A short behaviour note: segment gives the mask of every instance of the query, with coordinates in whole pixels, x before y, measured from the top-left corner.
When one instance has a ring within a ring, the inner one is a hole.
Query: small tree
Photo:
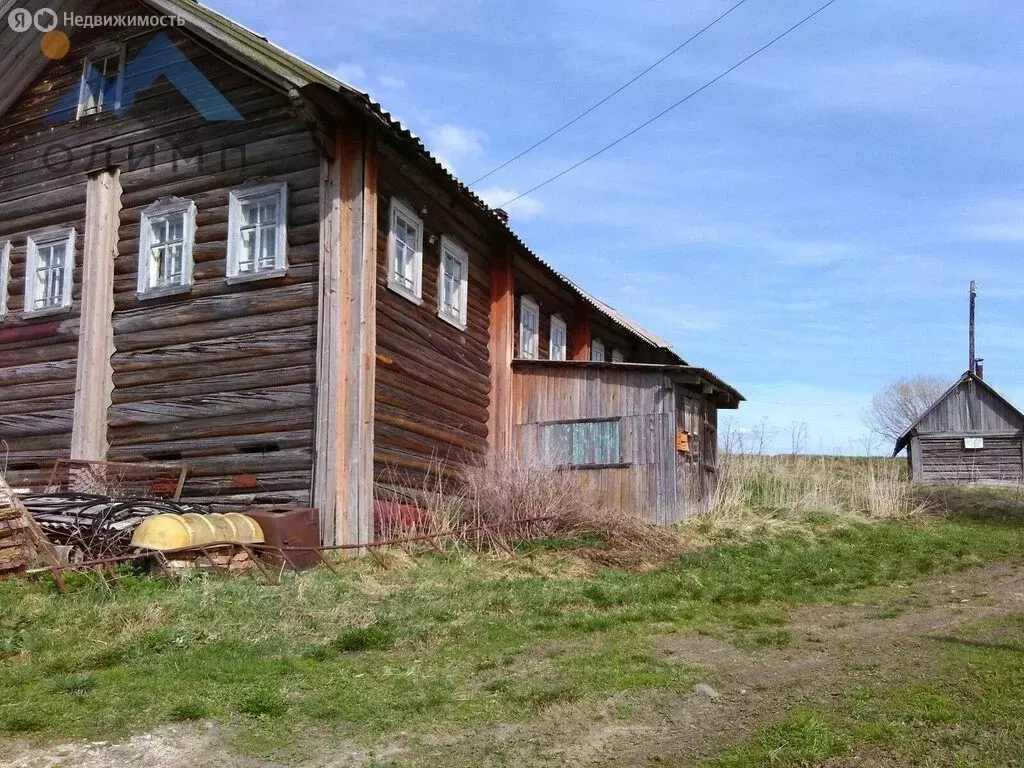
[[[942,377],[932,376],[917,376],[910,378],[904,378],[889,384],[873,397],[869,408],[865,411],[864,419],[873,433],[894,443],[950,386],[950,382]]]

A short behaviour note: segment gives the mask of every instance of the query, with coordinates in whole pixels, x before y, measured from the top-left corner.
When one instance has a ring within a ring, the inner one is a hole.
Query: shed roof
[[[741,393],[705,368],[686,365],[656,364],[601,361],[569,361],[538,359],[516,359],[513,363],[513,368],[520,369],[553,368],[568,369],[596,369],[631,370],[647,372],[663,372],[669,375],[691,377],[727,395],[729,399],[729,407],[735,408],[746,399]]]
[[[893,456],[895,456],[907,446],[915,430],[928,415],[933,411],[961,385],[966,381],[972,381],[983,388],[1017,415],[1024,421],[1024,414],[982,378],[968,370],[928,407],[904,432],[896,441]]]

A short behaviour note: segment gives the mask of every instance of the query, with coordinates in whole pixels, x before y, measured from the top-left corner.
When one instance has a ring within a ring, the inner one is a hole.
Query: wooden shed
[[[518,360],[514,365],[513,397],[516,450],[521,459],[583,474],[607,504],[660,524],[671,524],[704,511],[717,486],[717,411],[721,408],[737,408],[744,397],[705,369],[682,365],[535,360]]]
[[[897,439],[894,456],[906,447],[912,480],[917,482],[984,483],[1018,483],[1024,480],[1024,415],[977,374],[967,372]]]

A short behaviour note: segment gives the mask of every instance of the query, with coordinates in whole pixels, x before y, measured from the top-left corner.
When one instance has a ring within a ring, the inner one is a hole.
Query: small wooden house
[[[366,543],[374,533],[375,499],[398,488],[410,492],[461,463],[509,459],[529,421],[645,418],[658,433],[637,432],[612,464],[662,467],[663,475],[620,466],[591,471],[612,491],[640,515],[666,521],[698,507],[680,505],[680,498],[708,485],[714,470],[714,410],[738,403],[738,393],[686,362],[663,342],[558,273],[516,235],[503,211],[492,209],[446,169],[421,142],[371,98],[194,0],[60,0],[57,36],[0,28],[0,387],[0,455],[13,484],[44,485],[55,459],[180,463],[190,468],[185,496],[203,502],[287,504],[318,508],[324,543]],[[549,418],[524,386],[535,376],[547,376],[571,390],[574,375],[583,389]],[[585,403],[608,392],[607,406],[595,410]],[[20,5],[35,13],[47,0],[23,0]]]
[[[1024,478],[1024,415],[977,374],[968,371],[914,422],[896,442],[894,456],[906,447],[912,480],[916,482],[981,483],[1020,483]]]

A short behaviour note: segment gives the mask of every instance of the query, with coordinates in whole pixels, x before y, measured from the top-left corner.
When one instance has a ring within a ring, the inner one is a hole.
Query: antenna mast
[[[975,342],[975,329],[976,309],[977,287],[976,281],[970,281],[969,300],[969,373],[976,374],[977,364]]]

